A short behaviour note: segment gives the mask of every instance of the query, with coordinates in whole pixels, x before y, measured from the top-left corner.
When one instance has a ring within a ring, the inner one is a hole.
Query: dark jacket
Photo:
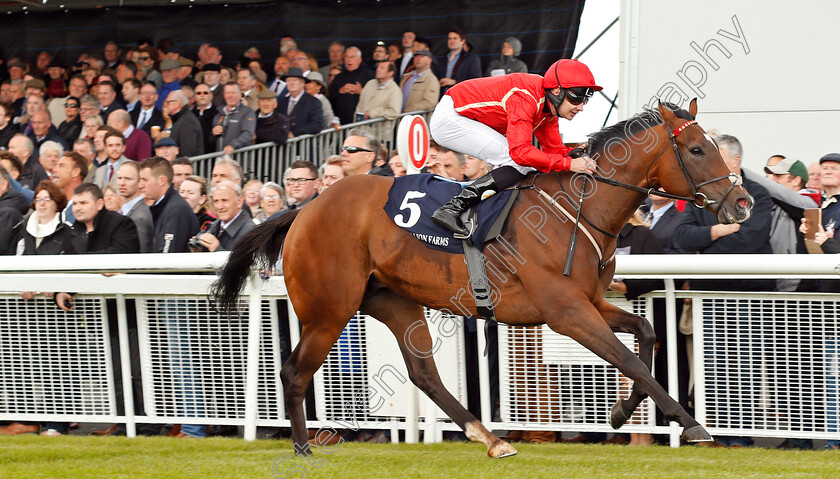
[[[15,125],[10,121],[8,125],[4,128],[0,130],[0,148],[7,148],[10,140],[13,136],[19,132]]]
[[[210,107],[202,112],[200,112],[195,106],[191,110],[198,120],[202,130],[203,146],[205,154],[216,150],[216,141],[214,136],[212,135],[213,121],[218,112],[217,107],[211,103]]]
[[[37,157],[30,156],[24,164],[21,172],[17,180],[22,185],[34,191],[35,188],[41,181],[50,179],[49,177],[40,163]]]
[[[467,80],[482,77],[480,58],[476,54],[462,50],[456,62],[450,77],[446,76],[447,65],[448,61],[448,54],[438,58],[439,70],[435,72],[438,79],[449,78],[453,79],[458,83]],[[441,88],[440,96],[443,96],[450,87]]]
[[[317,134],[322,130],[323,122],[323,110],[320,101],[315,97],[304,92],[288,117],[290,131],[296,136],[307,134]],[[278,105],[275,111],[284,114],[288,111],[290,97],[288,94],[278,99]],[[352,124],[352,120],[347,122]],[[345,124],[343,120],[341,124]]]
[[[340,119],[342,125],[353,123],[356,107],[360,98],[360,94],[339,93],[340,88],[347,84],[359,83],[362,87],[376,75],[364,65],[360,65],[360,67],[353,71],[344,71],[338,74],[329,85],[329,90],[328,97],[333,107],[335,113]],[[321,124],[319,121],[319,129]]]
[[[670,254],[681,253],[681,251],[674,242],[674,232],[680,221],[681,214],[673,202],[670,207],[666,210],[656,223],[650,230],[656,237],[666,254]],[[688,207],[694,208],[692,205]]]
[[[275,111],[270,117],[258,117],[256,127],[256,137],[255,144],[267,142],[273,142],[279,145],[285,145],[288,138],[288,134],[290,129],[290,124],[288,118],[279,111]]]
[[[151,117],[149,119],[140,129],[150,135],[152,126],[157,126],[163,128],[165,125],[165,120],[160,110],[156,108],[153,108]],[[135,127],[137,127],[142,107],[137,107],[131,112],[132,121]]]
[[[126,109],[125,105],[119,98],[115,98],[113,102],[105,109],[100,109],[99,115],[102,117],[103,121],[107,124],[108,116],[114,111],[122,109]]]
[[[233,245],[237,239],[255,227],[250,215],[246,214],[244,209],[225,230],[221,229],[221,220],[217,219],[211,223],[206,233],[211,234],[219,240],[220,244],[216,251],[230,251]]]
[[[173,123],[170,137],[176,142],[179,148],[180,155],[190,157],[200,155],[204,153],[204,139],[201,125],[199,121],[191,111],[186,106],[177,113],[171,116]]]
[[[74,142],[78,139],[83,127],[83,123],[81,121],[80,116],[77,115],[73,120],[69,121],[65,120],[59,125],[58,130],[59,134],[67,144],[72,146]]]
[[[2,195],[0,195],[0,208],[10,208],[20,213],[21,215],[26,214],[30,207],[29,202],[19,193],[11,188],[9,184],[9,189]]]
[[[188,252],[188,241],[198,232],[199,226],[197,217],[188,204],[171,185],[163,198],[157,203],[150,207],[154,223],[153,253]]]
[[[14,255],[16,252],[16,246],[20,236],[20,232],[23,228],[23,216],[16,209],[5,207],[0,207],[0,255]]]
[[[40,148],[46,141],[54,141],[60,144],[65,150],[72,149],[72,143],[68,145],[55,126],[51,125],[45,137],[39,140],[35,136],[34,132],[30,132],[27,136],[32,140],[34,147],[31,157],[38,161],[40,152]]]
[[[622,229],[619,234],[617,241],[617,248],[630,248],[626,250],[626,254],[663,254],[665,251],[653,233],[646,226],[635,226],[627,223]],[[627,287],[626,298],[632,300],[651,291],[664,289],[664,282],[660,279],[628,279],[623,281]]]
[[[74,236],[72,242],[74,250],[78,253],[113,254],[122,253],[135,253],[140,252],[140,245],[136,225],[130,218],[102,208],[94,219],[94,229],[87,234],[85,225],[80,221],[75,222],[73,226]]]
[[[742,224],[739,231],[712,241],[710,232],[712,226],[719,224],[717,216],[707,210],[688,207],[680,217],[680,222],[675,230],[674,239],[676,245],[688,253],[697,252],[704,254],[773,254],[769,239],[773,203],[769,193],[760,185],[744,177],[743,185],[756,201],[750,218]],[[740,280],[712,279],[714,280],[690,280],[691,289],[696,290],[731,291],[771,291],[775,288],[773,280]]]
[[[74,233],[72,227],[60,221],[53,233],[43,238],[40,244],[37,248],[35,238],[26,230],[25,223],[22,227],[22,238],[24,242],[24,255],[48,255],[71,254],[76,253],[73,243]]]

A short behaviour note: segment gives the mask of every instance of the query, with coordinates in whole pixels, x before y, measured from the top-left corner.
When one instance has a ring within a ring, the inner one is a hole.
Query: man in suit
[[[402,78],[402,77],[413,63],[412,59],[413,57],[414,45],[416,36],[415,32],[407,31],[403,33],[401,41],[402,53],[399,58],[395,59],[394,62],[397,69],[397,73],[395,76],[395,81],[399,82]]]
[[[204,139],[200,122],[189,109],[187,96],[179,90],[170,93],[164,104],[164,107],[168,115],[173,122],[170,137],[176,142],[182,155],[189,157],[200,155],[204,153]]]
[[[279,96],[285,92],[286,84],[283,78],[286,74],[291,66],[289,60],[285,56],[281,55],[275,60],[274,67],[275,78],[271,84],[269,84],[268,89],[275,93],[276,96]]]
[[[93,183],[103,189],[110,184],[116,187],[116,171],[124,162],[129,160],[124,156],[125,148],[125,140],[122,134],[115,130],[111,130],[105,134],[104,139],[106,153],[108,158],[107,162],[95,170],[94,174]]]
[[[125,141],[125,149],[124,153],[125,157],[131,160],[140,161],[151,156],[152,142],[149,134],[142,130],[135,128],[132,123],[130,114],[125,110],[116,110],[111,113],[107,119],[107,124],[123,134]]]
[[[97,94],[100,104],[100,114],[103,119],[107,119],[112,112],[119,109],[125,109],[125,105],[117,98],[116,86],[111,81],[103,81],[98,84]]]
[[[321,131],[323,122],[323,113],[320,101],[304,91],[306,80],[301,69],[292,67],[284,78],[287,84],[287,94],[278,101],[277,111],[288,117],[290,126],[289,138],[307,134],[316,134]]]
[[[250,215],[243,214],[244,198],[240,186],[231,181],[223,181],[214,187],[211,194],[213,205],[218,217],[208,228],[205,232],[197,236],[198,243],[208,252],[222,251],[229,251],[237,239],[255,227]]]
[[[673,199],[652,195],[651,198],[651,206],[649,214],[650,222],[650,229],[662,246],[666,254],[671,254],[680,253],[681,251],[674,242],[673,237],[675,228],[680,223],[680,213],[677,209]]]
[[[158,94],[155,85],[150,82],[145,82],[140,89],[140,107],[135,109],[137,116],[134,122],[135,127],[140,129],[150,135],[152,126],[163,127],[165,122],[161,111],[155,107],[156,102],[158,98]]]
[[[256,85],[257,81],[254,73],[249,69],[242,69],[237,74],[237,82],[242,92],[242,99],[243,103],[255,111],[258,109],[258,93]]]
[[[137,228],[140,245],[140,252],[151,252],[154,232],[154,225],[150,209],[145,203],[139,191],[139,176],[140,168],[138,162],[130,160],[123,163],[117,171],[117,186],[118,192],[123,199],[123,206],[118,212],[123,215],[127,216],[133,220]]]
[[[431,110],[436,106],[440,97],[440,85],[437,78],[431,69],[433,57],[430,51],[426,49],[420,49],[415,52],[413,57],[415,67],[413,71],[403,76],[400,84],[403,94],[403,112],[422,110]]]

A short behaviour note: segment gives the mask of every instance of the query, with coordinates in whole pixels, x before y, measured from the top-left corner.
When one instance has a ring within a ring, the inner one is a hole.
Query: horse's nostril
[[[751,207],[751,205],[748,199],[744,198],[741,198],[736,201],[736,203],[740,208],[747,209]]]

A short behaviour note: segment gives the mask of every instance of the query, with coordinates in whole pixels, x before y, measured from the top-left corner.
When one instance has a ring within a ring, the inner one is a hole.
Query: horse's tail
[[[296,209],[281,216],[275,220],[264,222],[238,239],[233,246],[227,260],[220,270],[218,279],[212,284],[209,292],[211,296],[215,298],[221,311],[229,314],[237,310],[239,296],[249,276],[252,265],[256,263],[267,269],[273,268],[279,259],[286,236],[290,227],[300,210]]]

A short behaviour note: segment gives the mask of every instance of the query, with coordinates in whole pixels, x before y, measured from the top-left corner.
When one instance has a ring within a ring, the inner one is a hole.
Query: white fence
[[[278,181],[289,164],[298,160],[306,160],[320,166],[329,155],[340,154],[341,147],[350,130],[356,127],[363,126],[370,128],[378,139],[392,152],[396,147],[396,133],[400,120],[407,115],[422,115],[428,121],[432,111],[415,111],[403,113],[393,120],[380,118],[344,125],[338,130],[330,128],[313,135],[303,135],[289,139],[285,145],[279,146],[272,142],[248,146],[234,151],[232,158],[242,166],[244,175],[248,178],[254,178],[264,181]],[[196,175],[209,178],[216,158],[223,156],[224,152],[215,152],[191,157]]]
[[[125,422],[130,436],[138,423],[230,424],[244,426],[246,440],[256,438],[256,426],[287,426],[279,374],[282,357],[299,339],[299,327],[280,276],[264,281],[254,276],[242,300],[240,318],[219,317],[208,301],[206,289],[215,276],[206,273],[223,262],[225,253],[48,257],[5,257],[0,270],[0,420]],[[674,303],[681,297],[694,297],[694,365],[696,418],[714,434],[825,439],[839,439],[840,311],[835,294],[700,292],[674,291],[673,278],[726,276],[757,277],[838,277],[835,256],[678,256],[619,256],[619,274],[627,278],[665,277],[666,290],[630,302],[617,297],[610,299],[624,308],[652,318],[653,297],[665,297],[668,308],[668,364],[676,364],[676,321]],[[429,329],[443,344],[435,356],[446,386],[465,405],[468,400],[467,376],[478,376],[481,419],[491,429],[536,429],[560,431],[609,431],[609,408],[619,396],[627,396],[631,383],[611,367],[575,343],[543,327],[498,327],[498,367],[483,354],[485,339],[481,319],[477,329],[477,371],[467,369],[464,328],[451,328],[454,318],[428,312]],[[426,442],[440,440],[441,431],[458,429],[424,396],[419,399],[398,353],[396,339],[375,319],[359,316],[350,323],[315,378],[315,404],[309,427],[391,429],[393,441],[405,429],[407,442],[416,442],[422,429]],[[676,426],[656,426],[653,406],[648,399],[621,432],[671,433],[673,446],[678,443]],[[132,376],[131,353],[139,354],[144,414],[138,414],[127,383],[123,403],[118,404],[114,381]],[[17,291],[77,291],[74,312],[62,312],[45,297],[23,302]],[[677,397],[676,367],[668,367],[670,392]],[[500,416],[494,419],[491,398],[498,394]],[[106,277],[100,271],[131,272]],[[633,348],[632,337],[620,335]]]

